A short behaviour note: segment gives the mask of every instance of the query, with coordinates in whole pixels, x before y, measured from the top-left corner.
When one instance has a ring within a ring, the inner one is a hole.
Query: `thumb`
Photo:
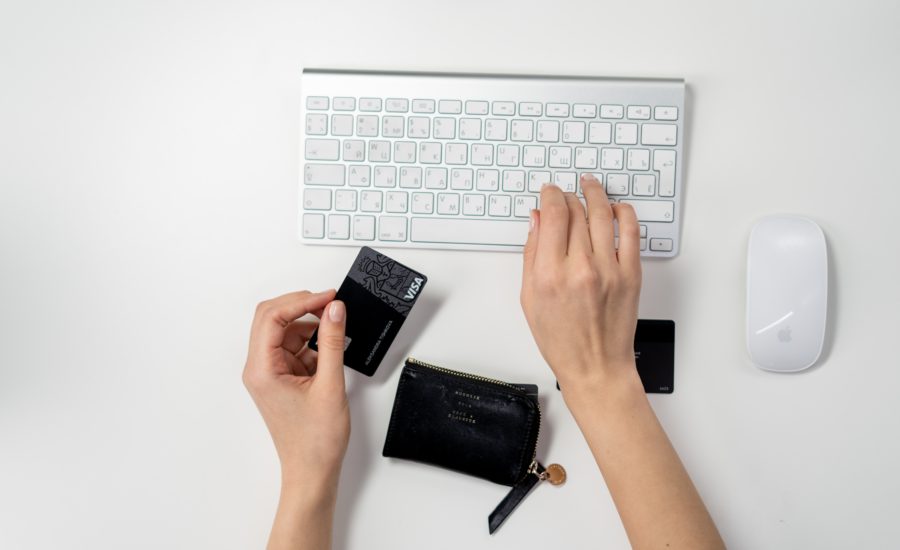
[[[523,250],[523,282],[529,277],[533,268],[537,247],[540,214],[539,210],[531,210],[529,221],[530,225],[526,243]]]
[[[345,386],[344,373],[344,348],[346,317],[346,307],[342,301],[335,300],[325,307],[318,330],[318,348],[316,374],[316,379],[321,381],[323,385],[338,387],[343,392]]]

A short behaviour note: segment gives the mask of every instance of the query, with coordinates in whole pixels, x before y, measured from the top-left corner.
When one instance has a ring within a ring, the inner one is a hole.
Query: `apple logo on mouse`
[[[791,343],[791,330],[789,326],[778,331],[777,335],[778,339],[781,343]]]

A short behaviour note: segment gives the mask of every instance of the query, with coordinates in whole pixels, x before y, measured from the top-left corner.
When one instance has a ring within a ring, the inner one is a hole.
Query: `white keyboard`
[[[592,172],[606,187],[610,201],[632,204],[640,221],[642,256],[674,257],[679,247],[681,170],[683,150],[684,88],[683,80],[500,76],[417,73],[389,73],[306,69],[302,77],[301,137],[300,238],[307,243],[340,245],[488,250],[520,250],[527,237],[529,209],[539,208],[539,190],[547,181],[580,195],[579,175]]]

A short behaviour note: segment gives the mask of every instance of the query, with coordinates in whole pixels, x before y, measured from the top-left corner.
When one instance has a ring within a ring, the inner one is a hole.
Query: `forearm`
[[[599,466],[618,510],[633,548],[723,548],[724,544],[699,495],[648,402],[634,367],[616,369],[619,376],[563,388],[566,401],[584,435]]]
[[[306,479],[292,479],[284,476],[279,503],[267,548],[271,550],[324,550],[331,549],[333,521],[337,490],[337,476],[324,480]]]

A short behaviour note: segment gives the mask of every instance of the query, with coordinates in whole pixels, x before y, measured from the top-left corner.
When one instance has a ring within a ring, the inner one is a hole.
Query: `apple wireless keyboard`
[[[529,210],[539,207],[540,186],[549,182],[581,196],[579,175],[591,172],[604,184],[610,201],[632,204],[640,221],[641,255],[647,257],[672,257],[678,253],[683,154],[684,80],[381,72],[305,69],[301,86],[301,166],[299,228],[301,241],[312,244],[477,250],[521,250],[527,236]]]

